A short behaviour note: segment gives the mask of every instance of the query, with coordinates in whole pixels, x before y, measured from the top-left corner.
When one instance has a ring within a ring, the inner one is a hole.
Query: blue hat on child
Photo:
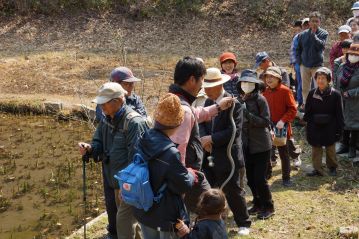
[[[256,58],[256,62],[255,64],[254,69],[257,69],[262,62],[264,60],[268,58],[269,58],[269,56],[267,52],[259,52],[259,54],[258,52],[256,56],[255,60]]]

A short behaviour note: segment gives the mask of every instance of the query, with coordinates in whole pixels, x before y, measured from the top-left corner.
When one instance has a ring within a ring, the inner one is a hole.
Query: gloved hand
[[[281,120],[277,122],[276,127],[276,128],[280,129],[284,128],[284,124],[286,124]]]

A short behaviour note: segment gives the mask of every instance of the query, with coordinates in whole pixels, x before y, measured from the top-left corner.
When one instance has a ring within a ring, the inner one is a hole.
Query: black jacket
[[[195,224],[195,225],[193,229],[190,233],[183,237],[181,238],[188,239],[226,239],[228,238],[224,221],[222,220],[215,220],[205,219],[207,220],[202,220]]]
[[[307,139],[309,144],[313,146],[329,146],[333,144],[339,140],[344,124],[342,100],[340,93],[332,88],[328,89],[322,93],[316,88],[309,92],[306,102],[305,107],[305,112],[304,119],[307,123],[306,129],[307,133]]]
[[[254,154],[264,152],[270,150],[272,147],[272,142],[269,128],[271,123],[270,118],[269,106],[264,96],[263,96],[257,92],[252,94],[244,100],[246,105],[243,115],[244,115],[243,130],[242,129],[243,148],[250,154]]]
[[[191,188],[193,182],[193,178],[188,172],[186,168],[181,164],[179,151],[175,148],[175,144],[165,135],[160,130],[152,129],[146,132],[139,142],[137,149],[137,152],[142,154],[145,160],[149,160],[150,183],[155,194],[165,182],[167,186],[159,203],[154,203],[152,207],[146,212],[140,209],[134,208],[134,217],[141,223],[156,230],[159,228],[163,231],[170,231],[174,230],[174,226],[178,219],[183,219],[188,221],[188,217],[186,211],[181,195],[189,191]],[[162,150],[170,144],[174,146],[161,154]],[[161,155],[159,157],[155,157],[157,155]],[[150,159],[154,157],[155,159]]]
[[[227,147],[230,141],[232,134],[233,130],[230,119],[231,115],[230,114],[231,108],[220,112],[210,121],[205,122],[200,124],[200,131],[201,137],[208,135],[212,135],[213,146],[212,147],[212,154],[211,154],[214,158],[215,170],[220,172],[227,173],[231,172],[231,165],[229,159],[227,155]],[[234,142],[232,148],[232,156],[237,169],[244,166],[244,159],[242,149],[242,141],[241,137],[242,129],[242,124],[243,118],[242,113],[243,109],[242,105],[237,103],[235,106],[233,113],[233,117],[236,125],[236,134]],[[209,106],[215,104],[214,100],[207,99],[204,106]],[[207,156],[210,154],[206,153],[203,162],[205,168],[208,164]],[[225,97],[231,96],[226,91],[223,96]]]

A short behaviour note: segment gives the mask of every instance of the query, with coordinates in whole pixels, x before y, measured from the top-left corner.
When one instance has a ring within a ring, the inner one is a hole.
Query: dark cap
[[[120,82],[122,81],[127,82],[137,82],[142,80],[140,79],[135,77],[130,69],[126,67],[118,67],[113,70],[110,75],[110,81],[119,83]]]
[[[239,79],[238,82],[249,82],[261,84],[264,83],[260,80],[258,80],[256,71],[255,71],[251,69],[246,69],[242,71]]]
[[[257,69],[262,62],[264,60],[268,58],[269,58],[269,56],[267,52],[259,52],[259,54],[258,52],[256,56],[255,60],[256,58],[256,62],[255,64],[254,69]]]

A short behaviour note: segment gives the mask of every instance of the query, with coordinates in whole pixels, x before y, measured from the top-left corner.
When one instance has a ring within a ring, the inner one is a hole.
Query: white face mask
[[[356,17],[358,17],[359,15],[359,10],[353,10],[352,13],[353,11],[353,16]]]
[[[241,87],[243,91],[243,92],[247,94],[252,92],[255,88],[255,83],[249,82],[241,82]]]
[[[350,54],[349,53],[348,58],[349,62],[353,64],[357,63],[358,61],[359,63],[359,56]]]

